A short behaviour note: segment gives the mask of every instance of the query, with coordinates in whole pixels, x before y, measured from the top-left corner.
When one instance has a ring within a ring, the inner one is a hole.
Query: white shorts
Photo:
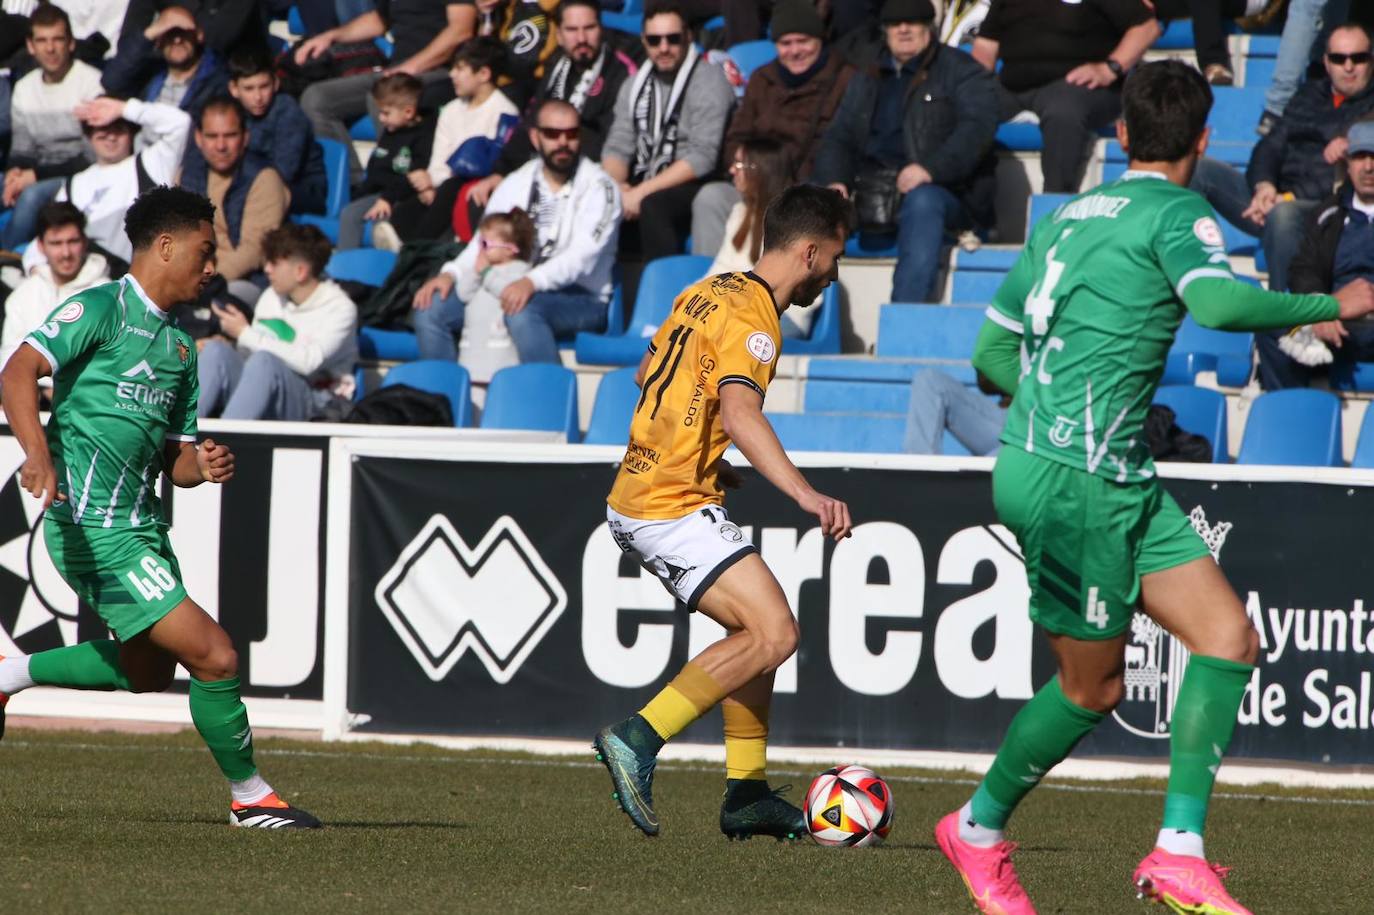
[[[622,550],[634,556],[642,566],[657,576],[668,591],[691,610],[695,610],[698,602],[710,587],[728,568],[757,550],[721,506],[711,505],[676,519],[644,520],[624,516],[608,506],[607,519],[611,534]]]

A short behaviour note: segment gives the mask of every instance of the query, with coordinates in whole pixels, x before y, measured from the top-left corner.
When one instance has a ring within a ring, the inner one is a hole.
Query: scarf
[[[549,77],[549,98],[566,101],[581,113],[589,92],[599,79],[607,57],[607,47],[603,44],[594,60],[581,74],[570,94],[567,85],[574,65],[571,57],[566,54],[561,54],[555,63]]]
[[[778,69],[781,81],[786,89],[795,89],[799,88],[807,83],[825,68],[829,61],[829,48],[823,48],[817,60],[811,67],[799,74],[793,74],[779,63]]]
[[[678,137],[678,120],[687,85],[699,60],[699,54],[694,45],[689,45],[686,56],[675,77],[666,104],[661,103],[662,90],[660,81],[654,78],[655,68],[651,65],[644,66],[636,73],[630,96],[636,134],[636,151],[632,171],[632,184],[636,184],[659,173],[675,160]]]

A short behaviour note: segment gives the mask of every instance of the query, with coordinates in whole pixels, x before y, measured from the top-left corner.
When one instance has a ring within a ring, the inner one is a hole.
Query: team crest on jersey
[[[54,317],[55,321],[63,323],[72,323],[80,319],[84,311],[83,305],[79,302],[70,302],[57,313]]]
[[[179,359],[183,365],[188,362],[190,353],[187,345],[182,339],[177,339],[176,346]]]
[[[724,273],[713,278],[711,284],[711,291],[715,294],[736,293],[745,289],[746,281],[743,275],[738,273]]]
[[[1193,231],[1196,237],[1205,245],[1212,247],[1220,247],[1224,245],[1224,239],[1221,228],[1215,220],[1209,217],[1201,217],[1193,224]]]
[[[776,348],[772,338],[762,332],[755,332],[749,336],[746,342],[746,348],[757,360],[765,364],[771,362],[776,354]]]
[[[1063,448],[1068,447],[1071,443],[1074,432],[1079,422],[1062,416],[1056,416],[1056,420],[1048,434],[1050,441],[1057,446]]]

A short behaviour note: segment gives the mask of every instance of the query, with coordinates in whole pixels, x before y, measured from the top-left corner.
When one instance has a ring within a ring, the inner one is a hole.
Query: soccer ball
[[[822,846],[861,847],[878,845],[891,830],[894,808],[890,789],[885,781],[869,769],[854,764],[828,769],[813,780],[805,798],[805,810],[807,825],[813,839]]]

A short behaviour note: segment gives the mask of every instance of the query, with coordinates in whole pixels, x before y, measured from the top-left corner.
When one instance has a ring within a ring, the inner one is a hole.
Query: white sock
[[[1004,830],[994,829],[979,825],[973,820],[971,802],[970,800],[959,810],[959,835],[960,839],[973,845],[986,848],[992,847],[1006,840]]]
[[[35,681],[31,677],[29,671],[30,655],[18,655],[0,658],[0,693],[9,696],[35,685]]]
[[[232,800],[246,806],[251,806],[258,803],[273,793],[273,788],[256,772],[251,778],[240,781],[230,781]]]
[[[1176,855],[1189,856],[1200,858],[1205,858],[1203,837],[1199,834],[1184,830],[1172,829],[1161,829],[1158,835],[1156,846]]]

